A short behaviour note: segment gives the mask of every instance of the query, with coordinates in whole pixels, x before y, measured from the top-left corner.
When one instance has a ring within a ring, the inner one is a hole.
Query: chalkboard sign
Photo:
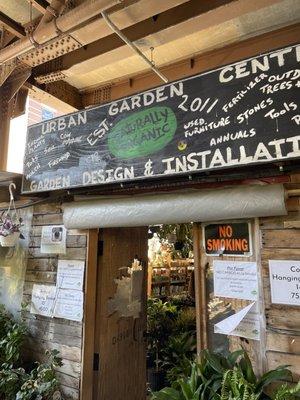
[[[245,256],[249,257],[252,253],[252,245],[250,231],[250,224],[247,222],[237,222],[239,223],[208,224],[204,226],[204,242],[206,253],[206,255],[213,256],[225,255],[230,256]]]
[[[300,111],[299,107],[300,69],[300,45],[294,45],[166,85],[103,105],[57,118],[29,127],[28,132],[24,165],[23,193],[37,192],[76,187],[81,187],[111,183],[196,173],[218,169],[272,162],[279,160],[294,159],[300,157]]]

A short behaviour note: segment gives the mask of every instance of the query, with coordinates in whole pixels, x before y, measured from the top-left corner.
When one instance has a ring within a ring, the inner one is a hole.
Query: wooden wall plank
[[[277,351],[278,352],[289,353],[297,355],[300,355],[300,336],[298,335],[294,335],[281,333],[267,332],[267,350]]]
[[[63,215],[62,213],[58,214],[53,214],[49,213],[51,214],[34,214],[33,216],[32,225],[62,225],[63,223]]]
[[[267,360],[268,368],[275,368],[279,365],[291,365],[290,369],[293,373],[295,380],[299,379],[300,373],[300,308],[295,306],[271,304],[269,269],[269,260],[300,260],[300,228],[300,208],[300,197],[290,197],[286,202],[288,211],[288,215],[284,216],[263,218],[260,219],[262,254],[262,264],[265,304],[266,308],[265,310],[267,326]],[[285,185],[286,189],[298,189],[300,186],[300,174],[291,176],[291,183]]]
[[[300,248],[300,230],[296,229],[277,229],[273,230],[262,230],[262,242],[264,247],[274,248],[278,249],[279,248],[284,248],[288,249],[293,248]]]
[[[64,399],[79,400],[80,396],[81,373],[82,367],[82,328],[83,324],[79,322],[55,318],[49,318],[38,315],[34,315],[27,312],[25,316],[29,332],[29,337],[24,346],[24,354],[28,359],[32,359],[33,355],[35,360],[41,361],[45,360],[45,350],[58,349],[63,362],[63,366],[57,368],[57,375],[60,381],[61,389]],[[66,254],[44,254],[40,251],[42,227],[45,225],[51,225],[62,224],[62,213],[60,204],[55,203],[51,204],[44,204],[34,208],[34,213],[30,235],[27,269],[26,274],[23,295],[23,300],[30,303],[33,285],[37,283],[41,284],[56,285],[56,273],[59,259],[67,259],[86,260],[87,235],[87,231],[83,230],[68,230],[66,241]]]
[[[66,254],[61,254],[59,255],[59,259],[68,259],[85,260],[86,258],[86,248],[67,248]],[[53,257],[53,254],[51,254],[41,253],[40,248],[29,248],[28,254],[28,258],[44,258],[48,256],[51,258]]]
[[[290,330],[294,331],[299,332],[299,309],[295,307],[272,305],[272,307],[266,309],[266,313],[267,327],[271,327],[286,330]]]
[[[278,352],[268,351],[267,354],[268,367],[269,369],[273,369],[279,366],[280,365],[289,365],[289,369],[292,371],[295,382],[299,381],[300,379],[299,367],[300,365],[300,357],[299,355],[283,353]]]

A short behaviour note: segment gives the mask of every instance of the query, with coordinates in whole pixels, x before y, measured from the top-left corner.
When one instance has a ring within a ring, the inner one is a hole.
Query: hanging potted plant
[[[20,238],[24,240],[24,236],[21,234],[20,229],[23,224],[22,218],[19,215],[15,205],[14,197],[13,193],[13,189],[16,189],[16,185],[12,182],[9,186],[10,200],[9,206],[7,211],[4,211],[0,217],[0,245],[3,247],[14,247]]]
[[[22,224],[22,219],[17,217],[13,218],[9,213],[5,213],[4,216],[0,217],[0,243],[2,247],[11,247],[15,246],[19,239],[19,238],[24,239],[24,238],[20,231],[20,227],[24,224]]]

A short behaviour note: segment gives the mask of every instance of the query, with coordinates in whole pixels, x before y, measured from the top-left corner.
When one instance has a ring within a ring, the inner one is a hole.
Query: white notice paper
[[[284,304],[289,305],[300,306],[300,261],[280,260],[269,260],[269,269],[270,275],[271,293],[272,303],[279,304]]]
[[[31,308],[30,313],[51,317],[53,316],[53,310],[54,302],[56,294],[56,286],[44,285],[35,284],[34,283],[32,293]]]
[[[78,290],[58,289],[54,309],[54,317],[66,319],[76,321],[82,321],[83,315],[83,292]]]
[[[228,261],[218,260],[213,260],[214,278],[214,295],[222,297],[249,300],[257,300],[258,289],[257,272],[257,266],[255,262]]]
[[[74,260],[58,260],[57,281],[57,287],[64,289],[69,289],[82,290],[83,284],[84,272],[84,268],[85,264],[84,261]]]
[[[41,245],[41,253],[54,254],[66,254],[66,230],[63,225],[59,225],[53,226],[42,226]]]
[[[216,333],[235,336],[256,340],[260,340],[260,331],[259,314],[257,308],[257,303],[254,302],[249,305],[235,314],[225,319],[214,326],[214,332]]]

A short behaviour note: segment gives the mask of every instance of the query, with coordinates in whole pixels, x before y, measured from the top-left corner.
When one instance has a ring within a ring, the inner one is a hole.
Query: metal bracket
[[[99,371],[100,361],[99,353],[94,353],[93,364],[93,371]]]

